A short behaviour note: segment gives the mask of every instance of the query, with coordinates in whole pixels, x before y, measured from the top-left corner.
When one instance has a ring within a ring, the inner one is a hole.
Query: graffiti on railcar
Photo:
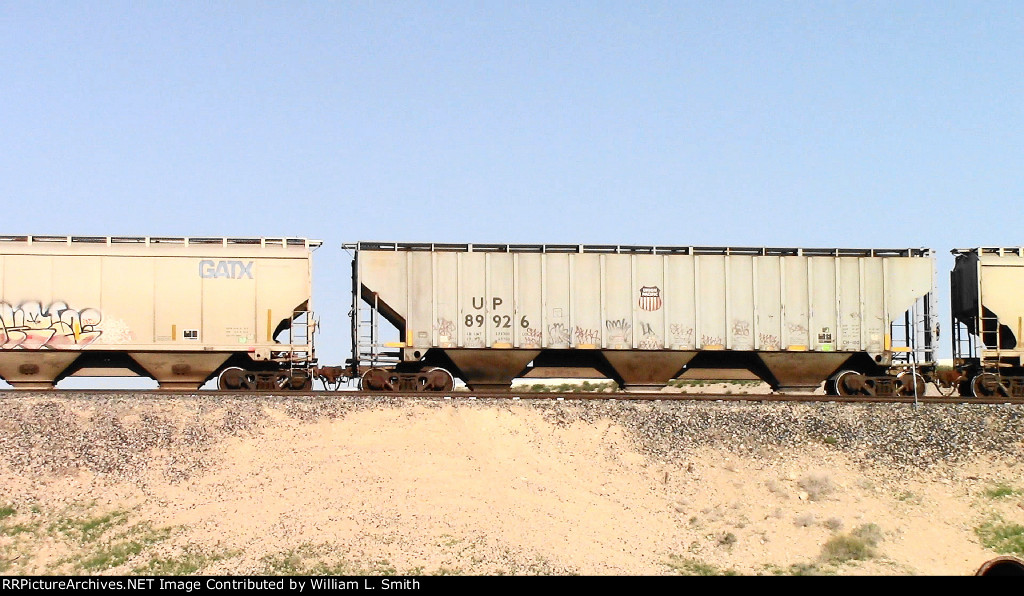
[[[608,343],[613,346],[631,345],[631,323],[624,318],[615,320],[606,320],[605,323],[608,334]]]
[[[725,343],[724,339],[720,336],[702,335],[701,338],[701,344],[704,348],[715,347],[722,347]]]
[[[449,347],[453,345],[455,340],[457,331],[455,322],[443,317],[439,317],[436,324],[434,326],[434,331],[437,332],[439,340],[439,345],[442,347]]]
[[[640,322],[641,336],[638,342],[638,349],[660,349],[664,346],[661,338],[656,332],[650,323]]]
[[[599,329],[587,328],[579,326],[575,326],[573,336],[576,345],[598,345],[601,339]]]
[[[773,334],[760,333],[759,336],[760,349],[767,350],[776,350],[780,349],[780,341],[778,336]]]
[[[542,341],[542,334],[540,330],[531,327],[527,327],[522,332],[522,343],[527,347],[540,346]]]
[[[563,323],[553,323],[548,325],[548,335],[550,344],[554,345],[569,344],[570,335],[569,331]]]
[[[694,339],[694,328],[680,324],[671,324],[669,330],[674,344],[678,346],[692,346]]]
[[[0,302],[0,349],[17,349],[36,350],[44,348],[57,349],[79,349],[96,341],[104,333],[99,327],[103,319],[102,313],[96,308],[73,309],[62,301],[55,301],[45,308],[37,301],[28,301],[14,307],[5,302]]]

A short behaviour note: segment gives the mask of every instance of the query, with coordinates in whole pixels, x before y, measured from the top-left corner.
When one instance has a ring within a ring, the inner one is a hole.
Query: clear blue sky
[[[1020,244],[1024,182],[1024,2],[316,2],[11,2],[0,3],[0,199],[4,203],[2,234],[305,236],[326,241],[317,253],[315,305],[323,319],[322,361],[340,361],[346,354],[347,258],[338,245],[356,240],[878,247],[929,246],[939,251],[938,286],[947,284],[950,247]]]

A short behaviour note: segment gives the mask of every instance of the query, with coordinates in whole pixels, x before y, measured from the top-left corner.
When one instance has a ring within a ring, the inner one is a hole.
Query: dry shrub
[[[799,481],[798,485],[802,490],[806,492],[810,500],[819,500],[826,497],[835,491],[837,487],[828,476],[821,474],[812,474],[805,477]]]
[[[809,512],[801,514],[794,519],[794,525],[801,527],[808,527],[814,525],[816,522],[816,516],[812,513]]]

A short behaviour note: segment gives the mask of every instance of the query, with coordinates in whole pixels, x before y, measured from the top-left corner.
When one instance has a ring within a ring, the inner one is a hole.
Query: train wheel
[[[309,376],[293,376],[290,380],[290,389],[298,391],[308,391],[312,389],[313,385],[313,378]]]
[[[827,395],[831,395],[835,396],[840,395],[838,389],[836,385],[836,377],[832,377],[827,379],[825,383],[825,392]]]
[[[238,367],[230,367],[223,370],[218,378],[218,388],[221,390],[246,390],[251,389],[250,385],[248,381],[246,371]]]
[[[835,392],[829,394],[845,396],[859,395],[864,394],[867,388],[865,375],[853,370],[846,370],[835,375],[831,381],[827,384],[831,390]]]
[[[452,374],[444,368],[434,368],[427,371],[426,376],[427,381],[424,389],[429,391],[446,392],[454,389],[454,380]]]
[[[1000,383],[999,377],[993,373],[982,373],[972,379],[971,384],[971,394],[975,397],[989,397],[999,395],[1007,396],[1009,392]]]
[[[896,376],[900,382],[900,387],[897,393],[902,396],[914,396],[923,397],[926,390],[926,384],[921,374],[906,371]],[[916,393],[915,391],[916,384]]]
[[[361,377],[361,387],[363,390],[384,391],[395,391],[395,386],[392,380],[392,376],[388,371],[381,369],[370,369]]]

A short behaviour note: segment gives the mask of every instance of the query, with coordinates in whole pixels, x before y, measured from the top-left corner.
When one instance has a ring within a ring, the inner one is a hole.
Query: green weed
[[[84,519],[70,518],[64,518],[52,523],[49,529],[51,534],[59,534],[71,539],[84,543],[94,542],[108,530],[127,522],[128,512],[124,511],[114,511],[109,513]]]
[[[824,545],[822,553],[822,558],[828,562],[841,563],[852,560],[865,560],[874,556],[874,550],[868,543],[861,539],[850,535],[840,535],[832,538]]]
[[[177,576],[194,574],[212,563],[238,555],[239,553],[231,551],[219,553],[209,553],[202,550],[186,549],[179,557],[157,557],[150,560],[146,565],[135,567],[133,573],[148,575],[171,576]]]
[[[672,554],[664,564],[675,572],[680,575],[697,576],[734,576],[739,574],[733,569],[723,570],[715,566],[693,558]]]
[[[1002,554],[1008,554],[1020,556],[1024,556],[1024,526],[1013,523],[1006,523],[998,519],[993,519],[976,528],[975,532],[983,546]]]
[[[388,560],[380,560],[364,565],[344,560],[330,562],[323,560],[323,556],[331,549],[329,545],[316,546],[305,543],[297,548],[267,556],[262,559],[265,567],[263,572],[268,575],[305,575],[328,576],[389,576],[398,575],[398,571]],[[404,575],[420,574],[423,568],[415,568],[404,573]]]
[[[781,567],[774,565],[766,565],[764,569],[773,575],[780,576],[812,576],[831,575],[835,572],[831,569],[823,568],[816,564],[812,563],[797,563],[785,567]]]
[[[882,538],[881,528],[874,524],[867,524],[859,527],[848,534],[838,535],[827,541],[823,547],[820,559],[824,562],[841,564],[853,560],[866,560],[875,557],[875,548]]]
[[[1008,484],[1000,482],[982,491],[984,496],[991,499],[998,499],[1022,494],[1021,491]]]

